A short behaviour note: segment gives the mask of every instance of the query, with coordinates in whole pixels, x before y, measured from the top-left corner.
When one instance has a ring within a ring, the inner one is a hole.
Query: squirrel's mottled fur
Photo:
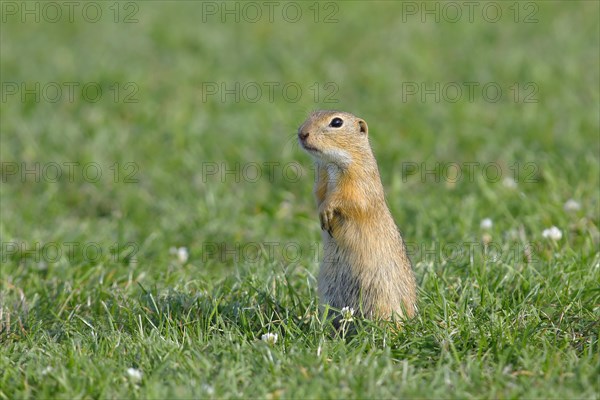
[[[299,143],[316,161],[318,174],[314,190],[321,224],[324,247],[324,255],[318,279],[318,289],[321,302],[337,309],[351,307],[367,318],[388,319],[413,316],[416,310],[416,286],[411,264],[402,238],[385,201],[384,192],[376,162],[368,138],[368,128],[365,121],[349,113],[336,111],[316,111],[311,114],[298,130]]]

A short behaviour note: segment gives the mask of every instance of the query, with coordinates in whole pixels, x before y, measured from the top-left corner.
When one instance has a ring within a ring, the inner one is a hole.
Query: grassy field
[[[420,2],[265,3],[153,1],[71,3],[3,2],[0,29],[2,98],[1,149],[0,399],[40,398],[599,398],[600,354],[600,194],[599,2],[476,2],[472,4]],[[321,254],[319,224],[312,195],[313,161],[297,145],[295,131],[311,109],[342,109],[366,118],[392,213],[407,241],[419,286],[419,315],[400,330],[360,320],[355,337],[336,337],[319,315],[315,279]]]

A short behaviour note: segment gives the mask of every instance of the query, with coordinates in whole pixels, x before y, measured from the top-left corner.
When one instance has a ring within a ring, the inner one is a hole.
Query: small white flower
[[[581,209],[581,207],[580,203],[579,203],[573,199],[569,199],[563,206],[564,210],[568,212],[577,211]]]
[[[492,220],[490,218],[486,218],[481,221],[480,226],[481,229],[488,230],[492,228],[493,224]]]
[[[53,368],[50,366],[45,367],[42,371],[41,374],[44,376],[50,373],[51,371],[52,373]]]
[[[177,251],[177,257],[181,264],[182,262],[182,264],[186,263],[189,257],[189,255],[188,251],[186,247],[179,247]]]
[[[275,332],[275,334],[271,333],[266,333],[268,334],[264,334],[261,336],[261,340],[269,344],[274,344],[277,342],[278,336]]]
[[[503,179],[502,183],[506,188],[513,189],[517,188],[517,182],[512,178],[508,176]]]
[[[348,322],[353,320],[353,316],[355,312],[355,311],[353,308],[349,307],[343,307],[341,310],[342,320],[344,321],[348,321]]]
[[[41,271],[44,271],[48,269],[48,266],[46,262],[44,261],[40,261],[37,265],[37,269]]]
[[[562,237],[562,233],[560,229],[555,226],[552,226],[551,228],[543,230],[542,235],[544,238],[548,238],[554,241],[559,241]]]
[[[202,387],[203,391],[204,391],[210,396],[214,395],[215,391],[213,386],[207,384],[203,384]]]
[[[131,379],[132,381],[136,382],[141,380],[143,375],[141,370],[133,368],[128,368],[127,370],[127,374]]]
[[[176,247],[172,247],[168,250],[170,254],[175,256],[177,259],[179,263],[184,264],[186,263],[189,257],[189,253],[187,248],[185,247],[180,247],[178,248]]]

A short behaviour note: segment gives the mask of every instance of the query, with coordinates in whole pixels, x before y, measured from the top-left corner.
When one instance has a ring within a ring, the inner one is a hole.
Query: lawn
[[[166,2],[4,2],[0,4],[1,143],[0,399],[41,398],[600,398],[600,263],[600,3],[592,1],[488,2]],[[366,119],[390,209],[406,240],[419,286],[419,314],[400,329],[359,319],[354,336],[335,335],[319,313],[316,278],[322,253],[318,218],[312,193],[313,161],[297,145],[296,130],[311,110],[323,108],[349,111]]]

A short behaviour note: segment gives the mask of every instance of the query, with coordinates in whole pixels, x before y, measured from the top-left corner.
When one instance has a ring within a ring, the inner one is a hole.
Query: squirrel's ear
[[[359,127],[360,131],[360,133],[367,134],[368,134],[368,127],[365,121],[363,120],[358,120]]]

